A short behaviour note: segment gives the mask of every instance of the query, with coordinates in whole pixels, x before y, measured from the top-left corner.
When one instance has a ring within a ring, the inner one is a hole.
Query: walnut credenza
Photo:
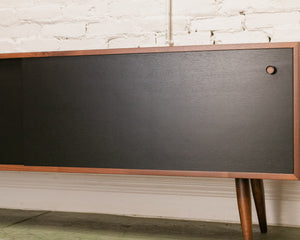
[[[20,53],[0,54],[0,139],[1,143],[0,156],[0,171],[25,171],[154,175],[235,178],[239,208],[244,238],[246,240],[252,239],[250,182],[256,206],[262,233],[267,231],[263,184],[263,179],[277,179],[296,180],[300,178],[299,141],[299,43],[268,43],[256,44],[166,47],[121,49]]]

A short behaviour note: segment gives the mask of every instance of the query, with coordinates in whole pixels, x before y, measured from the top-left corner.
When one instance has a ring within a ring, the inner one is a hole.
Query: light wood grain
[[[62,56],[72,56],[95,55],[123,54],[138,53],[144,53],[167,52],[173,52],[196,51],[204,51],[227,50],[257,49],[280,48],[296,48],[299,44],[295,42],[290,42],[288,43],[262,43],[240,44],[231,44],[209,45],[205,45],[183,46],[161,47],[134,48],[105,49],[85,50],[63,51],[37,52],[12,53],[8,53],[0,54],[0,59],[17,58],[45,57]]]
[[[160,170],[152,170],[130,169],[122,169],[100,168],[90,168],[68,167],[59,167],[37,166],[11,165],[0,165],[0,171],[21,171],[44,172],[54,172],[77,173],[87,173],[110,174],[119,174],[142,175],[148,175],[171,176],[177,176],[200,177],[209,177],[232,178],[238,178],[261,179],[268,179],[291,180],[300,180],[293,174],[261,173],[239,172],[226,172],[194,171]]]
[[[300,99],[299,95],[300,93],[300,89],[299,91],[300,85],[300,66],[299,68],[300,60],[299,62],[300,54],[300,43],[297,43],[294,48],[294,100],[294,172],[296,177],[300,178],[300,125],[300,102],[299,104]]]

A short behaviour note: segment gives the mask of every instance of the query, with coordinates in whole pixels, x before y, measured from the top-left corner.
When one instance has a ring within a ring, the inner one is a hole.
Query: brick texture
[[[125,1],[119,0],[0,0],[0,51],[4,52],[83,49],[131,47],[164,46],[168,45],[168,8],[169,0],[131,0]],[[300,0],[294,0],[200,0],[173,0],[173,37],[175,45],[210,44],[260,42],[299,41],[300,37]]]

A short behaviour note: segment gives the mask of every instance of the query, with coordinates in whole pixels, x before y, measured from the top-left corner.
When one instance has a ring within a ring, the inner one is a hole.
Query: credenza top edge
[[[237,50],[258,49],[281,48],[294,48],[299,47],[300,42],[279,42],[277,43],[258,43],[236,44],[228,44],[206,45],[201,45],[179,46],[174,46],[170,47],[166,46],[160,47],[129,48],[103,49],[80,50],[60,51],[29,52],[9,53],[0,53],[0,59],[22,58],[45,57],[68,56],[106,55],[121,54],[153,53],[175,52],[196,51],[206,51],[229,50]]]

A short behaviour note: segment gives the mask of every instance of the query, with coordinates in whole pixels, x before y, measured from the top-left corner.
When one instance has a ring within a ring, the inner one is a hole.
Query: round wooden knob
[[[266,68],[266,72],[271,75],[275,74],[277,71],[276,67],[272,66],[267,66]]]

